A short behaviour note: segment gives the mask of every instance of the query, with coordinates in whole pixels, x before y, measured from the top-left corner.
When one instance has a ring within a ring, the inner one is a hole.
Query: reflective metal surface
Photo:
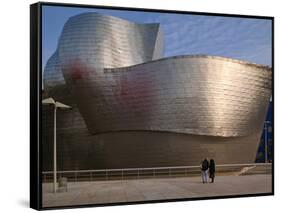
[[[203,154],[216,157],[220,163],[241,163],[253,161],[258,144],[271,92],[271,69],[265,66],[221,57],[199,55],[181,56],[160,59],[164,48],[163,36],[159,24],[136,24],[117,18],[96,13],[87,13],[70,18],[65,25],[58,43],[58,49],[48,61],[44,74],[44,89],[51,96],[64,103],[72,106],[73,112],[63,112],[58,120],[58,134],[69,151],[64,154],[75,160],[76,144],[80,144],[81,153],[88,153],[91,141],[96,142],[95,146],[96,168],[99,163],[106,168],[119,167],[121,163],[116,165],[115,159],[123,160],[124,167],[131,167],[146,166],[191,165],[200,160]],[[50,137],[47,129],[50,122],[46,121],[45,130],[46,139]],[[139,148],[129,153],[129,143]],[[80,170],[83,163],[78,160],[73,162]],[[106,147],[118,153],[105,154]],[[243,157],[236,159],[239,151],[244,153]],[[135,153],[142,153],[142,158],[138,158]],[[209,138],[204,136],[215,136],[216,140]],[[213,142],[205,145],[204,140]],[[106,133],[96,137],[96,133]],[[147,161],[139,162],[146,157]],[[132,135],[140,134],[137,138]],[[136,162],[130,158],[137,158]],[[157,138],[162,141],[156,142]]]
[[[114,69],[105,69],[102,77],[93,72],[89,72],[88,79],[70,80],[75,99],[88,127],[92,134],[111,131],[130,130],[170,131],[172,132],[219,136],[240,136],[247,135],[261,129],[271,91],[270,79],[271,73],[265,68],[216,57],[196,56],[184,56],[164,59],[130,67]]]

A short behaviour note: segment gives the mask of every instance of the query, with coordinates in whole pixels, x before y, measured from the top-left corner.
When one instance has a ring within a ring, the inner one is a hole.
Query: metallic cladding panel
[[[91,134],[113,131],[128,130],[141,130],[166,131],[204,135],[221,136],[242,136],[261,130],[267,106],[271,93],[271,73],[268,68],[238,61],[219,57],[197,56],[183,56],[152,60],[160,57],[163,50],[163,36],[158,24],[136,24],[117,18],[96,13],[87,13],[70,18],[64,28],[58,45],[59,59],[64,77]]]
[[[112,131],[133,130],[167,131],[200,135],[223,136],[227,137],[248,135],[255,132],[260,132],[263,125],[265,115],[271,92],[271,72],[266,68],[217,57],[195,56],[183,56],[163,59],[129,67],[110,69],[105,69],[103,75],[98,75],[93,71],[89,71],[86,79],[72,80],[68,81],[72,88],[72,93],[89,130],[93,134]],[[65,73],[67,79],[69,74]]]
[[[78,64],[85,64],[87,69],[114,68],[133,65],[152,60],[159,27],[159,24],[138,24],[114,17],[95,13],[83,13],[83,14],[75,16],[69,19],[65,25],[59,41],[58,48],[61,65],[65,72],[69,72]]]
[[[164,39],[164,34],[161,28],[160,29],[160,25],[158,25],[158,33],[156,39],[153,55],[152,61],[153,60],[154,60],[162,58],[164,54],[164,42],[165,44]]]
[[[59,145],[58,154],[60,169],[82,169],[159,166],[198,165],[203,156],[215,157],[221,163],[241,163],[254,161],[271,91],[271,70],[263,66],[220,57],[202,56],[180,56],[160,59],[164,50],[163,41],[163,34],[158,24],[135,24],[118,18],[92,13],[88,13],[73,17],[66,24],[59,41],[57,50],[47,63],[44,73],[44,88],[46,97],[52,96],[57,100],[72,106],[72,111],[59,111],[57,121],[57,130]],[[49,115],[52,109],[44,108],[43,113],[43,170],[48,170],[51,165],[50,161],[52,132],[48,131],[53,126]]]
[[[54,87],[60,85],[65,85],[65,81],[62,73],[59,61],[58,52],[56,51],[50,58],[47,62],[44,72],[44,85],[48,91],[51,87]]]
[[[163,132],[147,131],[140,132],[133,131],[127,132],[112,132],[103,134],[91,135],[88,131],[80,132],[67,132],[58,129],[57,136],[58,170],[101,169],[128,168],[132,168],[176,166],[190,166],[199,165],[202,159],[206,157],[215,159],[218,164],[253,163],[255,159],[259,139],[261,135],[257,134],[243,137],[219,137],[203,136]],[[52,158],[50,157],[53,153],[51,131],[48,139],[45,137],[43,145],[43,171],[52,170]]]

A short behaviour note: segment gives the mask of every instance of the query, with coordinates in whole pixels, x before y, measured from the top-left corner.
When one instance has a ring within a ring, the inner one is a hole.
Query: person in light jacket
[[[206,158],[202,161],[201,165],[201,169],[202,181],[203,183],[207,183],[208,181],[208,175],[209,163],[207,159]]]

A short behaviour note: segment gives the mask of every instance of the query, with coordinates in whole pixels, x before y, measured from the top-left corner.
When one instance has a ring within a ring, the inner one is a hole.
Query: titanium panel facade
[[[94,71],[89,74],[87,80],[70,80],[74,92],[73,94],[89,130],[93,134],[113,131],[134,130],[163,131],[201,135],[222,136],[232,137],[237,136],[245,136],[257,131],[261,131],[271,91],[271,73],[265,68],[219,57],[199,56],[183,56],[179,57],[167,58],[129,67],[110,69],[105,69],[103,76],[98,76]]]
[[[117,18],[96,13],[87,13],[70,18],[66,24],[60,37],[57,50],[49,60],[44,72],[45,94],[73,107],[73,111],[59,111],[57,123],[59,165],[60,169],[82,169],[161,166],[196,165],[205,157],[214,157],[218,163],[246,163],[254,161],[271,93],[271,69],[264,66],[226,58],[200,55],[188,56],[180,56],[160,59],[163,52],[163,35],[158,24],[136,24]],[[51,134],[50,129],[52,125],[52,109],[44,108],[43,115],[43,170],[50,170],[52,164],[46,158],[51,155]]]

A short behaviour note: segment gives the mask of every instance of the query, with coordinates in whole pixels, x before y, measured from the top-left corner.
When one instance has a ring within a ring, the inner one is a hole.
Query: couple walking
[[[215,172],[215,162],[212,158],[210,161],[210,162],[205,158],[202,162],[201,167],[201,171],[202,179],[203,183],[207,183],[208,181],[208,177],[212,179],[212,183],[214,182]]]

